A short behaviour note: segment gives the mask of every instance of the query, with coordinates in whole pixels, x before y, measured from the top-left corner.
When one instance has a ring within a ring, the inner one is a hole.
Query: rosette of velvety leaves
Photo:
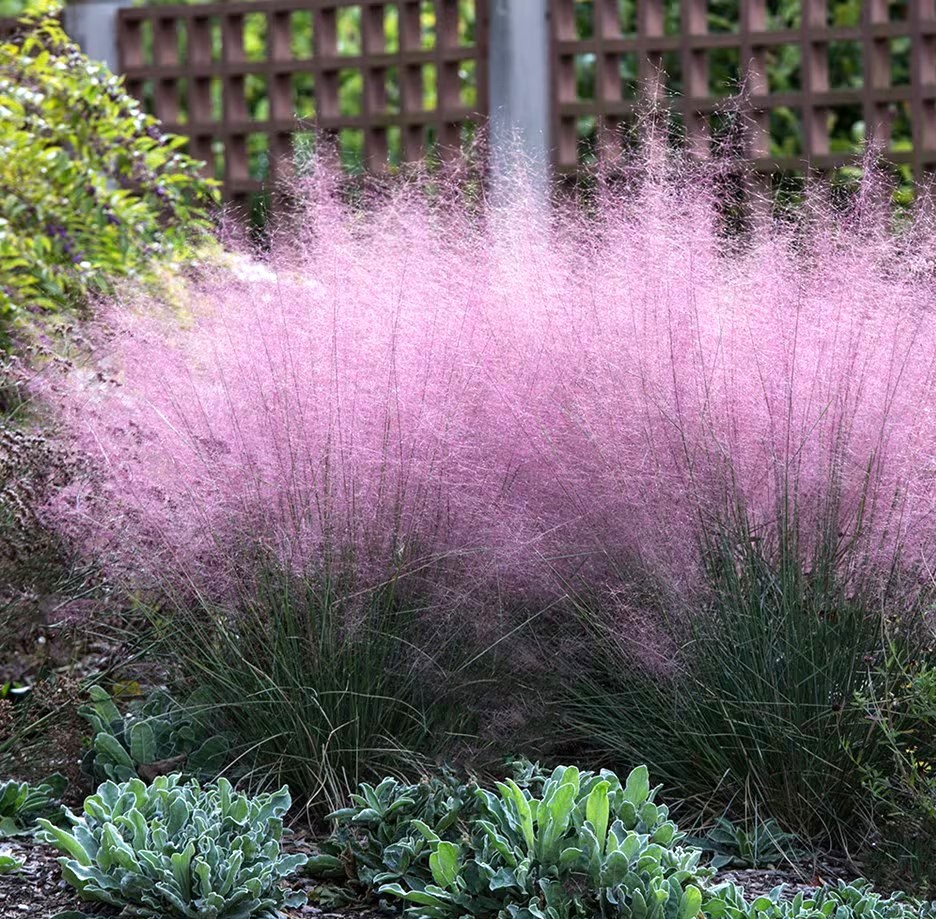
[[[66,853],[59,860],[64,878],[84,900],[104,903],[123,910],[122,915],[155,919],[270,919],[280,916],[279,908],[298,906],[305,902],[305,895],[283,890],[279,883],[305,864],[305,855],[283,855],[280,849],[284,818],[291,802],[288,790],[250,797],[237,793],[224,778],[214,787],[201,788],[197,783],[182,784],[176,776],[158,776],[150,786],[135,778],[123,784],[107,782],[86,800],[81,817],[71,816],[71,829],[60,829],[43,819],[44,839]]]

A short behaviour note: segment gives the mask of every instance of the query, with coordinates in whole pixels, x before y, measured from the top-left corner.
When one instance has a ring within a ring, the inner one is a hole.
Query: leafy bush
[[[26,22],[23,31],[0,45],[0,296],[0,322],[14,318],[26,308],[53,311],[86,304],[91,296],[111,290],[116,277],[146,278],[153,259],[168,261],[183,258],[209,227],[206,208],[215,200],[212,186],[198,176],[199,164],[178,151],[185,139],[164,134],[155,120],[145,114],[105,65],[85,58],[52,18]]]
[[[302,905],[304,896],[283,891],[278,884],[305,864],[305,855],[281,855],[280,848],[284,816],[291,805],[288,789],[251,798],[234,792],[230,783],[222,778],[216,787],[202,789],[197,783],[181,784],[178,776],[159,776],[148,786],[138,778],[122,784],[104,782],[95,794],[86,799],[82,816],[70,815],[72,829],[60,829],[43,819],[44,839],[65,853],[59,860],[64,878],[83,899],[124,909],[127,915],[165,919],[276,919],[279,908]]]
[[[221,735],[210,736],[205,721],[194,709],[203,709],[195,698],[185,707],[175,702],[163,691],[155,691],[145,700],[131,703],[126,713],[122,715],[105,689],[95,686],[89,689],[92,704],[81,708],[79,712],[95,729],[83,765],[84,771],[98,781],[126,782],[135,777],[151,779],[160,773],[182,773],[206,782],[215,779],[228,763],[230,756],[230,743]]]
[[[702,840],[693,838],[692,842],[704,851],[713,853],[708,863],[717,870],[724,868],[776,868],[795,861],[804,852],[796,836],[782,830],[773,817],[763,821],[755,819],[750,829],[738,825],[722,815]]]
[[[811,894],[797,893],[791,898],[784,898],[782,885],[767,895],[758,897],[750,903],[746,902],[740,889],[733,885],[723,885],[712,892],[716,895],[704,907],[703,914],[714,919],[835,919],[920,919],[934,915],[934,905],[911,901],[899,892],[886,897],[874,892],[868,881],[860,880],[849,883],[840,880],[837,885],[817,887]]]
[[[413,822],[418,821],[431,827],[435,833],[446,838],[459,836],[466,822],[476,813],[476,783],[462,780],[451,770],[443,769],[412,784],[388,776],[375,786],[362,782],[357,793],[351,795],[351,806],[339,809],[328,816],[336,824],[331,835],[323,844],[321,854],[311,857],[307,870],[321,878],[333,877],[350,880],[372,890],[388,880],[408,881],[421,877],[427,871],[428,847],[413,836]]]
[[[707,869],[698,868],[700,850],[684,850],[676,845],[681,837],[664,806],[654,804],[646,767],[634,769],[623,786],[613,773],[590,774],[585,781],[576,767],[558,767],[545,783],[539,799],[510,780],[498,784],[498,794],[480,789],[481,813],[472,826],[472,837],[467,845],[441,839],[431,828],[417,821],[413,827],[429,842],[431,882],[405,887],[396,882],[382,886],[380,891],[406,900],[409,914],[434,919],[463,916],[562,917],[599,914],[668,919],[692,919],[703,905],[702,891],[693,883],[708,877]]]
[[[31,834],[38,828],[38,820],[45,818],[54,822],[60,822],[64,813],[61,798],[66,786],[65,777],[57,774],[35,787],[26,782],[18,783],[14,781],[0,782],[0,838]]]
[[[397,881],[404,883],[425,882],[429,877],[429,846],[413,828],[417,823],[427,826],[440,838],[454,842],[468,832],[481,807],[475,778],[464,778],[451,768],[444,767],[431,771],[414,784],[388,776],[375,786],[363,783],[351,797],[351,804],[327,816],[335,824],[332,833],[321,845],[321,854],[310,858],[307,870],[322,878],[338,878],[363,886],[366,892],[372,892],[381,884]],[[523,759],[510,763],[513,781],[521,788],[540,788],[549,777],[538,765]],[[584,773],[586,781],[593,774]]]
[[[387,873],[374,875],[382,893],[404,900],[407,915],[420,919],[473,916],[479,919],[563,919],[619,916],[628,919],[879,919],[919,919],[933,914],[933,908],[896,894],[883,898],[864,881],[817,888],[812,894],[785,898],[782,886],[749,902],[737,885],[713,881],[714,869],[699,866],[702,850],[688,845],[662,805],[656,804],[645,766],[634,769],[623,784],[612,772],[581,772],[574,767],[559,767],[549,776],[536,772],[525,789],[511,779],[497,785],[497,793],[475,787],[476,806],[466,808],[461,796],[452,800],[457,819],[448,819],[444,808],[436,813],[438,832],[417,818],[401,819],[400,813],[410,808],[415,792],[390,779],[355,796],[354,805],[339,817],[366,825],[368,838],[379,838],[381,818],[395,837],[403,826],[402,844],[387,847]],[[390,848],[418,853],[404,874],[397,870],[401,862]]]

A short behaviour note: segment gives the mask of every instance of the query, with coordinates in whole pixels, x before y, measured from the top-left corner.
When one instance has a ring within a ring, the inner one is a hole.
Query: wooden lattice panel
[[[676,113],[689,147],[703,156],[711,151],[719,120],[728,110],[737,112],[746,153],[763,172],[834,168],[854,161],[857,142],[847,145],[829,127],[854,122],[896,163],[911,165],[918,178],[936,163],[936,0],[864,0],[857,22],[835,23],[827,0],[801,0],[796,22],[776,22],[769,0],[739,0],[735,21],[717,23],[707,0],[550,0],[553,68],[553,141],[555,166],[562,171],[574,171],[586,160],[620,149],[621,126],[634,120],[654,95]],[[779,59],[797,64],[785,86],[771,86]],[[713,62],[733,72],[731,80],[715,80]],[[783,127],[787,131],[790,150],[777,143]]]
[[[153,6],[120,10],[119,28],[120,68],[132,93],[173,132],[189,136],[189,153],[205,161],[222,182],[227,196],[238,198],[270,185],[289,168],[294,150],[315,133],[334,136],[340,148],[362,168],[379,171],[391,164],[416,161],[434,149],[441,158],[456,152],[487,107],[484,0],[260,0],[193,5]]]

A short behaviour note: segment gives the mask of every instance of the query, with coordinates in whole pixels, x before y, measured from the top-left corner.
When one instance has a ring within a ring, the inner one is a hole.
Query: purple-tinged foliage
[[[243,259],[208,271],[192,284],[184,316],[148,302],[115,308],[101,355],[108,379],[76,371],[52,395],[78,444],[98,459],[99,478],[74,488],[54,509],[61,525],[120,571],[167,586],[222,594],[254,553],[271,553],[293,572],[352,571],[362,586],[402,570],[432,572],[432,586],[451,602],[538,601],[568,579],[582,578],[627,608],[619,573],[639,560],[672,595],[689,601],[700,587],[700,533],[743,509],[758,538],[771,539],[780,519],[793,508],[804,545],[830,525],[841,535],[843,574],[854,565],[886,575],[897,551],[908,570],[927,568],[936,536],[936,284],[932,219],[925,213],[893,232],[865,199],[846,212],[814,206],[799,223],[762,227],[741,241],[721,233],[716,193],[695,174],[682,174],[601,201],[596,213],[542,212],[521,203],[479,215],[428,203],[420,188],[406,184],[361,211],[344,207],[323,181],[309,181],[297,229],[280,234],[263,264]]]

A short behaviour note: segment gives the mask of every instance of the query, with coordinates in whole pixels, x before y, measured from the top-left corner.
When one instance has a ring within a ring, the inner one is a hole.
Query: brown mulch
[[[62,910],[81,908],[77,899],[60,879],[59,867],[55,860],[58,853],[50,847],[25,837],[0,841],[0,851],[14,856],[25,862],[19,872],[0,873],[0,919],[47,919]]]

